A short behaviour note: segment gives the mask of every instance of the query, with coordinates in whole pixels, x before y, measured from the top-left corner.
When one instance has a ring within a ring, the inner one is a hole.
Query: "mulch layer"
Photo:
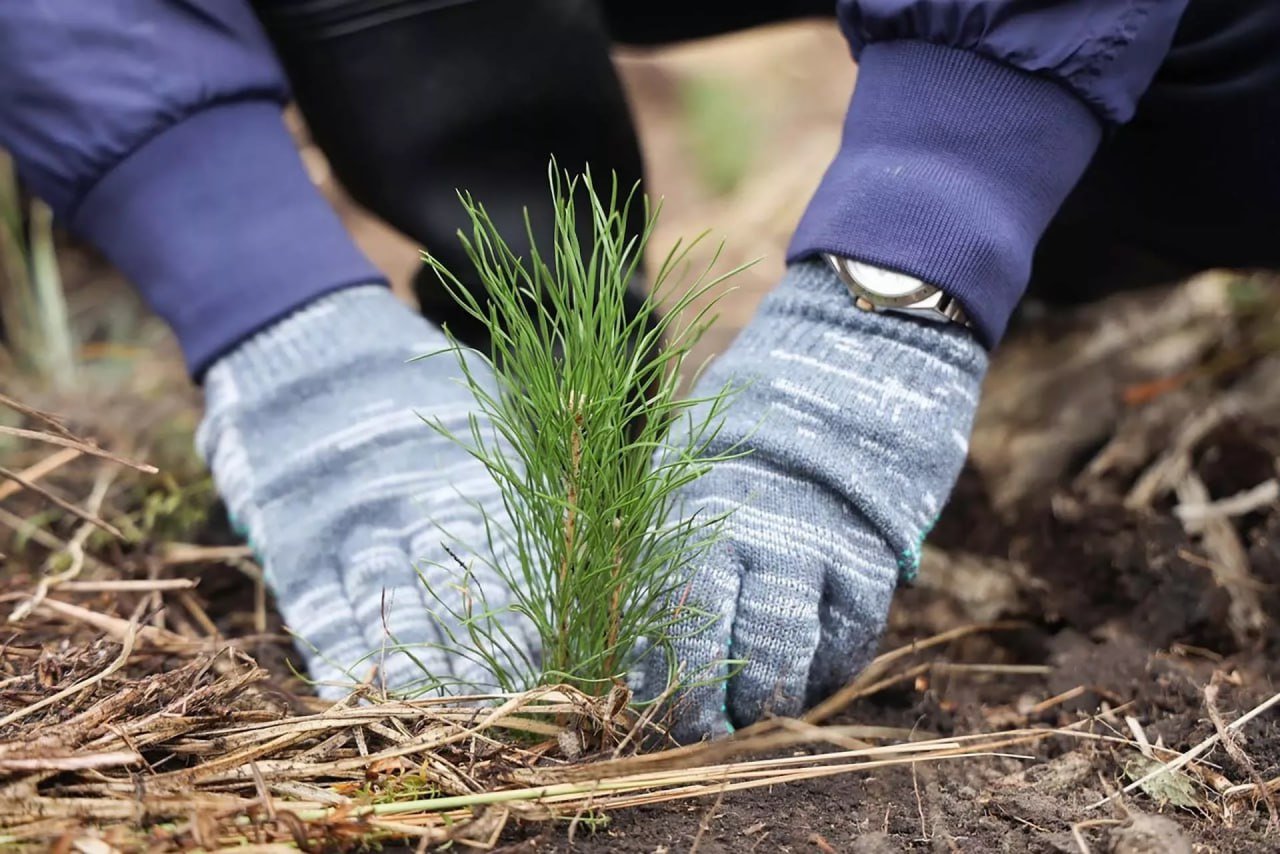
[[[54,447],[32,439],[30,455],[5,466],[81,511],[75,514],[26,487],[3,492],[6,561],[0,575],[0,614],[15,615],[0,632],[0,846],[73,851],[316,848],[475,845],[512,851],[1043,851],[1084,852],[1275,851],[1280,844],[1275,792],[1280,788],[1280,621],[1280,282],[1209,273],[1175,288],[1116,296],[1100,304],[1026,317],[992,368],[967,470],[933,537],[919,582],[898,594],[880,662],[807,723],[772,722],[730,744],[654,751],[652,723],[625,709],[625,697],[588,698],[555,686],[481,707],[427,702],[320,704],[288,668],[288,642],[244,550],[207,527],[196,544],[145,540],[122,546],[92,522],[117,520],[141,475],[101,476],[113,463],[75,439]],[[28,412],[21,428],[64,435]]]

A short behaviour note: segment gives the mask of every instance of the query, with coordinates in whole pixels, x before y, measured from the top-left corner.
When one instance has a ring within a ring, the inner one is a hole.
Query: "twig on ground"
[[[146,625],[138,625],[128,620],[100,613],[52,598],[46,598],[36,610],[47,610],[68,618],[86,623],[104,632],[119,641],[131,636],[176,652],[203,650],[207,649],[207,644],[194,642],[176,633]]]
[[[1257,797],[1263,797],[1268,793],[1275,793],[1280,790],[1280,777],[1275,777],[1260,785],[1255,783],[1241,784],[1228,787],[1222,793],[1224,797],[1234,798],[1246,795],[1253,795]]]
[[[1255,512],[1280,501],[1280,479],[1272,477],[1248,489],[1221,499],[1199,503],[1181,503],[1173,508],[1173,512],[1188,530],[1210,518],[1226,518],[1242,516]]]
[[[937,673],[950,674],[962,674],[966,673],[985,674],[1026,675],[1046,675],[1053,672],[1053,668],[1045,665],[1024,665],[993,663],[969,663],[935,662],[930,664],[930,670]]]
[[[1053,707],[1069,701],[1086,693],[1090,689],[1085,685],[1079,685],[1041,701],[1030,708],[1029,714],[1033,716],[1041,714]]]
[[[27,538],[48,549],[56,551],[68,549],[69,544],[45,530],[38,527],[32,522],[0,508],[0,523],[22,536]],[[101,560],[90,555],[85,555],[85,565],[92,569],[116,572],[118,571]]]
[[[24,478],[21,474],[0,466],[0,477],[4,477],[41,496],[67,512],[88,523],[100,528],[118,538],[123,538],[124,534],[118,528],[90,513],[63,499],[37,483]]]
[[[1259,596],[1259,584],[1251,573],[1248,554],[1231,520],[1223,516],[1207,516],[1193,525],[1183,521],[1189,533],[1200,533],[1202,546],[1210,558],[1209,563],[1215,580],[1229,595],[1228,624],[1239,646],[1247,648],[1253,644],[1268,621]],[[1194,471],[1188,470],[1176,487],[1177,496],[1183,504],[1205,504],[1209,502],[1210,494],[1206,485]]]
[[[87,557],[84,546],[96,523],[88,521],[79,527],[67,545],[65,553],[71,556],[71,563],[64,571],[42,577],[38,583],[35,591],[30,598],[16,606],[7,621],[16,622],[25,618],[46,596],[51,588],[57,587],[77,577],[85,565]],[[90,495],[86,501],[84,512],[95,519],[100,512],[102,504],[114,478],[114,469],[104,468],[99,471]],[[53,559],[55,553],[46,560],[46,567]]]
[[[187,543],[167,543],[162,552],[162,561],[165,566],[176,566],[193,563],[228,563],[253,557],[252,549],[247,546],[204,546]]]
[[[1128,784],[1118,792],[1089,805],[1086,809],[1091,810],[1100,807],[1113,800],[1138,788],[1161,774],[1173,772],[1188,764],[1217,744],[1223,736],[1216,733],[1185,752],[1140,778]],[[1232,733],[1238,731],[1250,721],[1280,703],[1280,693],[1276,693],[1225,727],[1224,733]]]
[[[1125,823],[1120,819],[1092,819],[1071,824],[1071,833],[1074,841],[1082,854],[1092,854],[1092,850],[1082,832],[1085,828],[1100,827],[1110,827]]]
[[[142,762],[141,756],[135,749],[102,753],[83,753],[71,756],[59,757],[18,758],[0,757],[0,773],[25,773],[49,771],[56,772],[66,771],[99,770],[106,768],[138,764]]]
[[[66,581],[57,585],[58,592],[69,593],[140,593],[191,590],[198,586],[198,582],[194,579],[165,578],[167,579],[138,579]]]
[[[1024,627],[1025,623],[1018,621],[997,621],[988,623],[974,624],[959,627],[885,653],[875,659],[850,683],[816,706],[803,717],[808,723],[818,723],[829,718],[858,698],[876,692],[885,684],[891,684],[910,677],[902,673],[886,682],[876,682],[891,664],[902,658],[970,635],[987,632],[1006,631]],[[908,671],[913,677],[927,671],[930,666],[925,665]]]
[[[723,802],[725,790],[721,789],[711,806],[705,811],[699,823],[696,833],[689,850],[690,854],[695,854],[701,843],[703,837],[708,831],[717,811],[719,810]]]
[[[0,425],[0,434],[23,438],[78,450],[82,453],[102,458],[125,466],[145,474],[156,474],[160,470],[149,464],[136,462],[109,452],[91,443],[68,437],[39,431]]]
[[[1268,788],[1252,759],[1239,744],[1237,732],[1228,728],[1217,705],[1222,675],[1221,671],[1215,671],[1208,684],[1203,691],[1205,706],[1216,733],[1228,755],[1248,774],[1267,809],[1270,827],[1275,828],[1280,820],[1280,815],[1274,795]]]
[[[61,436],[71,439],[77,439],[72,433],[56,415],[25,404],[7,395],[0,393],[0,404],[43,424]]]
[[[1124,499],[1124,506],[1131,510],[1148,510],[1158,498],[1177,487],[1191,471],[1191,452],[1199,442],[1222,423],[1238,416],[1246,408],[1239,397],[1228,395],[1197,411],[1184,422],[1167,448],[1139,477]]]
[[[823,854],[837,854],[837,850],[820,834],[816,832],[809,835],[808,840]]]
[[[921,836],[922,841],[929,842],[931,838],[928,832],[927,822],[924,809],[923,802],[920,792],[917,769],[917,765],[913,762],[910,766],[912,778],[912,785],[917,808],[918,817],[920,822]]]
[[[31,482],[35,482],[80,457],[83,453],[78,450],[70,448],[65,448],[44,458],[19,472],[22,477]],[[0,483],[0,501],[5,499],[25,488],[15,480],[4,483]]]
[[[69,541],[66,553],[71,557],[71,564],[66,570],[48,579],[51,585],[76,578],[85,565],[85,555],[84,547],[95,523],[87,520],[77,530]],[[83,508],[86,514],[96,519],[100,517],[101,510],[109,489],[116,476],[118,469],[107,466],[101,467],[95,477],[93,486]],[[50,555],[46,560],[44,569],[49,570],[55,555]]]

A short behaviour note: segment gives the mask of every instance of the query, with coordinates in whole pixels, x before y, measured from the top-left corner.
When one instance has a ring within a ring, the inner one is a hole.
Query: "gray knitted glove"
[[[718,464],[682,492],[683,513],[733,511],[720,538],[692,573],[686,598],[716,617],[703,631],[685,634],[674,650],[686,676],[707,676],[710,664],[738,659],[748,662],[733,678],[691,690],[680,700],[675,735],[682,740],[723,734],[768,714],[795,715],[832,692],[867,664],[875,651],[897,580],[915,574],[922,539],[938,516],[962,465],[988,356],[968,330],[859,311],[835,274],[818,261],[794,265],[730,349],[714,363],[693,393],[696,397],[731,384],[742,389],[728,407],[725,426],[709,450],[750,449],[748,457]],[[651,652],[643,658],[632,680],[641,696],[654,696],[666,685],[667,663]]]
[[[447,348],[445,336],[378,285],[338,291],[309,305],[248,340],[215,363],[204,380],[207,410],[196,440],[233,519],[255,549],[288,626],[305,641],[300,647],[323,696],[337,697],[378,664],[388,687],[411,688],[425,677],[415,658],[433,676],[481,689],[493,686],[484,667],[442,652],[446,629],[459,629],[421,584],[415,565],[433,589],[457,613],[463,608],[462,571],[444,549],[444,541],[474,568],[475,580],[494,609],[508,606],[511,594],[481,560],[470,561],[466,549],[486,542],[482,515],[505,519],[497,486],[485,468],[459,447],[436,434],[418,417],[439,418],[451,429],[465,435],[473,397],[461,383],[455,353],[442,353],[412,364],[407,360]],[[515,644],[501,652],[518,671],[537,645],[532,627],[508,613],[501,618]],[[389,635],[411,648],[407,654],[394,649]],[[489,370],[476,359],[471,368],[480,375]]]

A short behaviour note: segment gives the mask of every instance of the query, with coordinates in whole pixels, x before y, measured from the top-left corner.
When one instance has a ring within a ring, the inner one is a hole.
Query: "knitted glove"
[[[212,365],[205,380],[207,411],[196,440],[232,517],[257,553],[287,625],[304,642],[299,646],[322,695],[337,698],[378,664],[386,687],[410,689],[430,677],[455,681],[462,690],[489,688],[495,683],[483,665],[445,653],[451,631],[466,639],[456,618],[480,590],[494,610],[508,606],[511,593],[482,560],[469,560],[467,548],[486,543],[484,518],[506,519],[496,483],[482,464],[421,421],[438,418],[451,430],[466,435],[473,396],[460,382],[461,371],[444,335],[379,286],[361,286],[321,298],[246,341]],[[494,652],[522,671],[537,647],[533,627],[511,613],[502,617],[512,644]],[[474,568],[469,589],[462,590],[463,572],[445,546]],[[489,370],[476,359],[471,370],[482,375]],[[444,607],[424,588],[423,579],[448,607]],[[430,353],[438,354],[412,364],[407,360]]]
[[[683,740],[720,735],[770,714],[793,716],[833,692],[868,663],[875,651],[897,580],[915,574],[922,540],[942,508],[962,466],[988,356],[967,329],[858,310],[844,285],[826,265],[814,261],[795,264],[730,349],[714,363],[693,393],[702,397],[729,384],[741,389],[726,409],[726,422],[709,451],[750,450],[749,456],[717,464],[680,494],[684,514],[731,512],[720,537],[694,568],[683,595],[710,615],[676,641],[675,654],[686,678],[727,673],[729,660],[747,661],[733,676],[687,691],[677,706],[676,736]],[[641,696],[655,697],[666,685],[669,663],[654,651],[642,656],[632,680]]]

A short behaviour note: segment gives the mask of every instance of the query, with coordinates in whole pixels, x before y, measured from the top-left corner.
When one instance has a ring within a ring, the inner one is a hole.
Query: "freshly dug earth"
[[[1101,304],[1054,314],[1057,322],[1025,322],[993,365],[967,468],[931,542],[918,582],[899,594],[884,643],[886,651],[974,624],[1000,624],[915,656],[932,669],[893,668],[911,674],[859,699],[837,721],[947,738],[1029,728],[1057,734],[994,754],[940,759],[618,812],[603,820],[509,823],[498,841],[508,851],[1080,851],[1084,852],[1276,851],[1275,805],[1257,794],[1280,787],[1280,713],[1272,707],[1231,731],[1225,728],[1274,696],[1280,640],[1280,490],[1276,483],[1280,437],[1280,281],[1212,273],[1173,289],[1121,295]],[[215,731],[231,721],[267,725],[309,710],[284,659],[288,639],[244,571],[202,570],[198,590],[176,590],[165,609],[149,595],[87,598],[120,627],[133,613],[160,635],[92,691],[71,688],[108,674],[118,649],[93,609],[41,611],[0,643],[0,718],[69,691],[72,699],[16,723],[30,727],[0,746],[18,780],[5,790],[10,813],[22,814],[21,797],[73,813],[55,827],[92,833],[96,817],[115,818],[183,776],[187,760],[206,763],[200,777],[216,785],[174,790],[185,808],[199,800],[231,817],[256,803],[218,788],[225,752],[218,742],[154,730],[154,721]],[[132,725],[124,703],[146,712],[153,768],[105,775],[76,766],[89,736],[114,746],[118,719]],[[158,535],[124,552],[109,540],[94,553],[141,581],[194,573]],[[0,591],[6,612],[35,588],[33,555],[15,542]],[[1185,770],[1120,793],[1156,766],[1224,731],[1229,735]],[[181,650],[214,634],[272,671],[268,678],[242,657],[214,660]],[[146,832],[175,850],[201,842],[201,822],[194,819],[175,830],[148,824]],[[362,747],[351,771],[317,779],[350,787],[383,772],[360,765]],[[81,522],[64,518],[54,529],[68,538]]]
[[[1151,744],[1183,752],[1215,733],[1205,688],[1222,720],[1229,723],[1276,692],[1280,646],[1280,505],[1273,499],[1227,523],[1227,546],[1187,532],[1171,509],[1196,479],[1218,500],[1275,477],[1280,444],[1280,362],[1271,350],[1271,306],[1240,313],[1254,287],[1272,307],[1278,294],[1263,283],[1209,275],[1173,291],[1124,295],[1075,313],[1057,330],[1027,323],[994,365],[970,463],[931,541],[933,548],[917,585],[898,594],[884,650],[975,620],[1019,619],[1025,627],[968,638],[947,650],[950,661],[1045,666],[1047,673],[954,671],[894,687],[858,702],[841,715],[841,722],[906,727],[940,735],[973,734],[1011,727],[1068,725],[1092,717],[1087,730],[1133,739],[1130,716]],[[1062,738],[1012,750],[1026,758],[995,757],[889,768],[870,776],[843,776],[622,813],[593,834],[549,830],[511,842],[510,851],[959,851],[1270,852],[1280,847],[1280,829],[1269,823],[1268,806],[1249,797],[1224,799],[1210,787],[1211,775],[1183,777],[1174,791],[1135,791],[1099,808],[1088,807],[1156,767],[1134,750]],[[1203,757],[1231,784],[1280,777],[1280,714],[1272,709],[1241,729],[1236,760],[1218,746]],[[1246,557],[1243,597],[1262,622],[1238,627],[1240,605],[1215,577],[1233,536]],[[1169,486],[1150,486],[1163,466],[1171,472]],[[1169,463],[1184,446],[1186,471]]]

